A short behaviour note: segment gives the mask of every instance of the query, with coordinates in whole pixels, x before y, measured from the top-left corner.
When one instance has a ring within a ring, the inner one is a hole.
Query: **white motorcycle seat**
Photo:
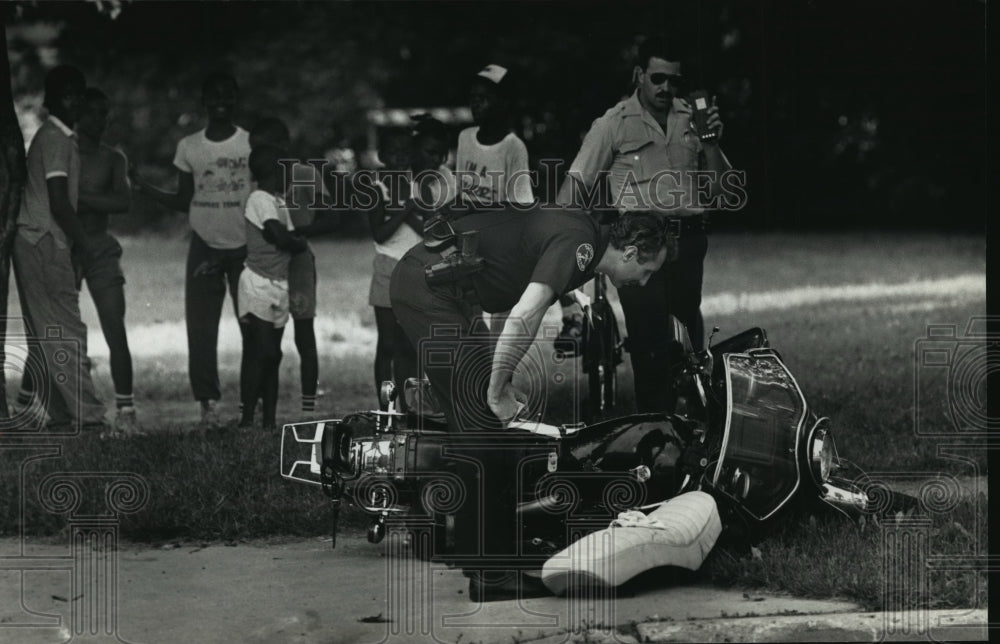
[[[693,491],[672,498],[648,515],[648,519],[662,527],[633,526],[629,527],[612,527],[589,534],[547,560],[543,567],[542,581],[554,594],[562,594],[571,586],[580,585],[586,588],[620,585],[644,571],[661,566],[677,566],[697,571],[721,534],[722,524],[715,501],[708,493]]]

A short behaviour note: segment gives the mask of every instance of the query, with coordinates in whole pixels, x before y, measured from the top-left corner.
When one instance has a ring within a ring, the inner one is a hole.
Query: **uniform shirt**
[[[669,113],[665,132],[650,113],[643,108],[636,94],[617,104],[595,120],[568,172],[588,188],[592,187],[602,171],[608,170],[612,203],[621,211],[650,211],[670,213],[677,208],[691,203],[693,177],[688,173],[699,169],[702,144],[691,126],[691,109],[682,101],[676,98]],[[681,171],[681,179],[666,175],[663,171]]]
[[[173,164],[180,170],[192,174],[194,179],[194,193],[189,209],[189,221],[193,230],[210,247],[220,249],[238,248],[246,244],[245,227],[243,220],[244,205],[251,188],[251,180],[247,162],[250,151],[248,131],[237,127],[235,134],[223,141],[210,141],[202,130],[184,138],[178,143]]]
[[[285,281],[288,277],[288,268],[292,253],[280,249],[275,245],[264,238],[263,232],[265,224],[268,220],[276,220],[290,230],[295,230],[284,199],[261,190],[254,190],[247,199],[245,210],[245,232],[247,251],[245,266],[261,276],[271,279]]]
[[[509,311],[518,301],[530,282],[539,282],[552,288],[556,297],[573,290],[590,280],[608,245],[608,235],[593,218],[581,212],[569,211],[546,212],[545,216],[509,209],[502,212],[482,212],[470,214],[452,223],[456,232],[479,230],[478,254],[484,258],[484,268],[470,278],[483,309],[490,313]]]
[[[57,117],[50,115],[37,132],[30,145],[26,160],[27,177],[17,222],[21,234],[34,245],[47,233],[51,233],[58,247],[68,248],[68,242],[64,232],[52,216],[49,199],[47,182],[49,178],[62,176],[67,177],[70,204],[76,209],[78,202],[80,165],[76,134]]]
[[[470,127],[459,133],[456,154],[456,171],[462,194],[474,203],[493,204],[504,202],[524,204],[532,204],[534,199],[528,174],[528,154],[524,143],[515,134],[510,133],[497,143],[490,145],[482,145],[477,138],[479,127]]]
[[[329,198],[329,194],[321,173],[310,163],[296,162],[292,167],[291,181],[285,195],[292,223],[296,228],[302,228],[313,223],[316,210],[323,210]]]

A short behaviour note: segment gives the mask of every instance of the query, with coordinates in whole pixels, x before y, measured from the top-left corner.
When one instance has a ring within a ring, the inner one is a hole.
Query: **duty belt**
[[[668,233],[678,237],[686,234],[690,234],[700,232],[707,232],[708,226],[708,222],[704,216],[692,216],[688,217],[672,217],[666,219]]]

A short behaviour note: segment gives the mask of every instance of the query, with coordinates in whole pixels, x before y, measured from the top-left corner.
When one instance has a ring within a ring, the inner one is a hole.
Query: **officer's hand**
[[[499,396],[488,396],[488,404],[491,410],[505,427],[513,420],[517,417],[518,413],[525,407],[527,400],[526,396],[521,392],[514,388],[512,384],[508,382],[504,386]]]
[[[707,124],[709,131],[713,130],[717,130],[717,136],[711,143],[716,144],[721,140],[723,133],[723,129],[724,125],[719,115],[719,110],[717,104],[717,97],[713,97],[712,104],[707,110]]]

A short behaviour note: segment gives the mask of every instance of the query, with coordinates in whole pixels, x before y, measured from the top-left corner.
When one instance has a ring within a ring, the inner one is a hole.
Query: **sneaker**
[[[113,427],[115,433],[130,436],[140,436],[145,434],[140,428],[137,419],[137,414],[135,406],[127,406],[119,409],[116,414]]]
[[[24,415],[30,420],[43,420],[46,416],[46,411],[41,401],[38,397],[32,396],[26,404],[20,400],[11,406],[11,417],[20,416]]]
[[[201,402],[201,419],[200,423],[203,428],[210,429],[216,429],[223,426],[217,408],[217,401],[213,400],[205,400]]]

